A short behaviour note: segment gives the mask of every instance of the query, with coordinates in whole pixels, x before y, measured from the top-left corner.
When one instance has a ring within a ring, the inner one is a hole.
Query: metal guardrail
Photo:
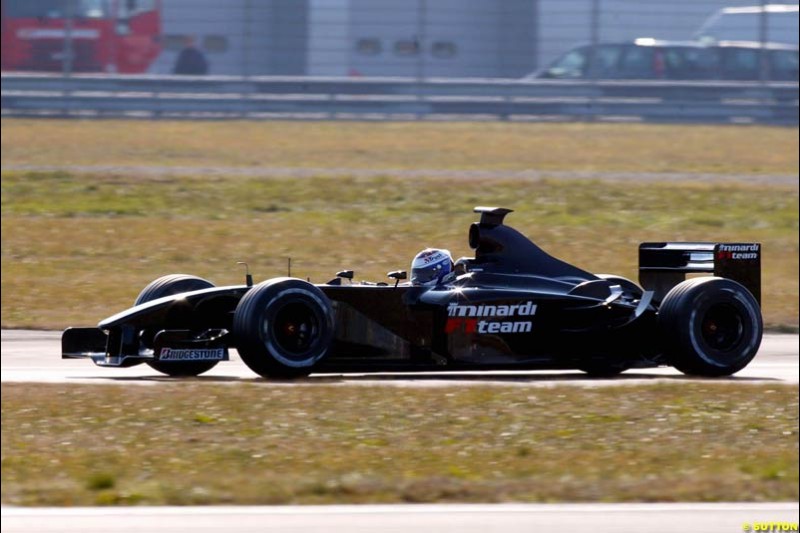
[[[250,77],[130,76],[100,75],[77,75],[69,77],[42,74],[2,73],[2,116],[199,118],[413,120],[587,120],[702,123],[756,123],[798,126],[798,82],[720,82],[508,80],[466,79]]]

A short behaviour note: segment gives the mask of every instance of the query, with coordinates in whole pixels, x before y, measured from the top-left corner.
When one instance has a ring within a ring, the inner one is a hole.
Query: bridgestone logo
[[[211,360],[218,361],[224,359],[224,348],[206,349],[182,349],[162,348],[160,354],[159,360],[166,361],[188,361]]]

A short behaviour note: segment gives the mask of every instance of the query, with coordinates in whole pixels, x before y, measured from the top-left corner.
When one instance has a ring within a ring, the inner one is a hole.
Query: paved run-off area
[[[164,376],[144,365],[124,369],[98,368],[90,360],[61,360],[60,355],[60,332],[24,330],[2,330],[2,382],[96,383],[149,384],[178,381]],[[570,384],[585,386],[656,383],[675,381],[698,381],[670,368],[631,370],[613,379],[591,379],[579,371],[456,372],[404,374],[315,374],[301,382],[306,383],[354,385],[391,385],[415,387],[502,384],[533,386],[548,386]],[[751,364],[735,376],[725,381],[743,383],[798,382],[798,335],[766,334],[759,353]],[[221,363],[198,379],[209,382],[262,382],[263,380],[245,366],[233,349],[230,361]]]
[[[153,533],[175,533],[230,530],[232,523],[237,533],[307,533],[323,531],[400,533],[528,533],[537,531],[562,532],[590,531],[596,533],[645,531],[649,533],[699,532],[708,533],[729,533],[760,529],[764,531],[797,531],[798,503],[753,503],[679,504],[613,504],[407,505],[233,507],[181,507],[34,509],[2,508],[2,533],[131,533],[145,531]],[[766,529],[771,524],[779,529]]]

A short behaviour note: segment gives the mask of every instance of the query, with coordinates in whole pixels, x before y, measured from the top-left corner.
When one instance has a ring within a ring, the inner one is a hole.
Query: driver
[[[445,249],[426,248],[417,254],[412,261],[411,270],[411,284],[417,286],[434,286],[442,282],[444,278],[450,274],[453,270],[453,261],[450,252]]]

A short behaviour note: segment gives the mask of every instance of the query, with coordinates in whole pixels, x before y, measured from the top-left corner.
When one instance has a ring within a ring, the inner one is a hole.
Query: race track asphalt
[[[764,531],[797,531],[799,505],[795,502],[781,503],[555,504],[510,504],[356,505],[249,507],[160,507],[48,508],[42,509],[2,508],[2,533],[130,533],[146,531],[156,533],[192,533],[217,531],[303,533],[329,531],[356,533],[368,532],[509,533],[544,531],[561,532],[590,531],[594,533],[631,532],[666,533],[685,532],[726,533],[759,530]]]
[[[178,378],[168,378],[144,365],[124,369],[98,368],[90,360],[61,360],[60,355],[60,332],[21,330],[2,330],[2,382],[95,383],[154,384],[174,381]],[[692,381],[699,379],[683,375],[672,367],[642,370],[632,370],[612,379],[592,379],[578,371],[448,372],[405,374],[315,374],[301,382],[306,383],[331,383],[345,385],[387,385],[419,387],[476,384],[500,384],[526,386],[546,386],[561,385],[594,386]],[[766,334],[759,353],[751,364],[741,372],[725,380],[740,383],[764,383],[775,382],[798,383],[799,377],[798,335]],[[236,353],[232,350],[231,361],[221,363],[197,380],[211,382],[259,382],[276,386],[291,386],[291,384],[270,382],[258,377],[241,362]]]

